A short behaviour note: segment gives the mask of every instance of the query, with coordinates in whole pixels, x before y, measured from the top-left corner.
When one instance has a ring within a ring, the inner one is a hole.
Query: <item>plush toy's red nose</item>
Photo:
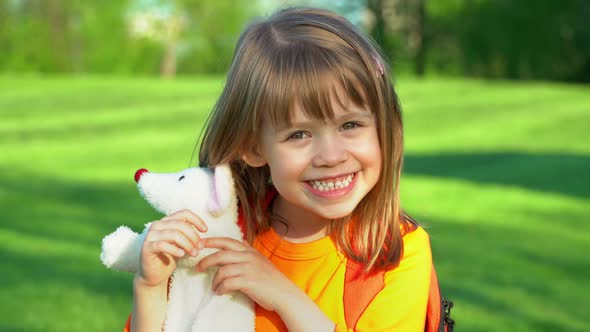
[[[134,176],[135,181],[138,182],[143,174],[148,172],[148,170],[143,168],[138,170],[137,170]]]

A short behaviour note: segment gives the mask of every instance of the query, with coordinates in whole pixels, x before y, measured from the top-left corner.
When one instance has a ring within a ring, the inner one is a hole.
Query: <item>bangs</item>
[[[364,61],[357,54],[353,54],[348,50],[332,50],[298,43],[294,43],[289,47],[285,47],[272,58],[267,79],[263,88],[258,112],[262,112],[275,128],[291,125],[296,105],[301,107],[306,116],[325,122],[334,119],[334,106],[339,106],[345,109],[349,109],[349,102],[365,109],[375,110],[371,106],[376,105],[376,100],[370,96],[365,87],[372,86],[371,78],[367,76],[367,68],[358,65]],[[334,100],[340,105],[333,105]]]

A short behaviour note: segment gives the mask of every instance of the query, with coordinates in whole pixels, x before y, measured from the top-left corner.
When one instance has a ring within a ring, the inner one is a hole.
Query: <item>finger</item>
[[[208,228],[205,222],[197,215],[189,209],[184,209],[171,214],[161,219],[166,221],[168,218],[173,219],[182,219],[188,222],[197,228],[200,232],[206,232]]]
[[[209,248],[215,248],[229,250],[239,251],[243,251],[247,250],[252,247],[246,245],[245,242],[240,241],[232,238],[224,237],[212,237],[203,239],[203,243],[204,247]]]
[[[247,289],[246,280],[240,276],[228,278],[222,281],[215,290],[214,290],[216,294],[221,295],[227,294],[227,293],[235,291],[241,291],[247,293],[245,290]]]
[[[244,268],[244,264],[233,264],[225,266],[218,269],[212,281],[212,288],[214,292],[225,279],[236,277],[241,275]]]
[[[185,251],[182,249],[168,242],[164,241],[151,241],[148,245],[150,249],[151,252],[161,254],[166,254],[179,258],[183,257],[185,255]]]
[[[202,249],[201,239],[199,234],[193,225],[189,223],[183,219],[168,219],[166,220],[162,220],[152,225],[152,229],[160,231],[169,229],[181,231],[192,243],[194,247]]]
[[[230,264],[234,264],[243,262],[248,260],[247,253],[243,252],[234,251],[222,250],[209,255],[201,260],[197,265],[197,271],[205,271],[211,267],[218,266],[224,266]]]
[[[146,240],[151,241],[164,241],[172,243],[186,252],[192,254],[190,255],[195,256],[198,254],[198,250],[193,244],[189,238],[180,230],[171,228],[172,229],[168,229],[158,230],[151,232],[150,231],[146,237]]]

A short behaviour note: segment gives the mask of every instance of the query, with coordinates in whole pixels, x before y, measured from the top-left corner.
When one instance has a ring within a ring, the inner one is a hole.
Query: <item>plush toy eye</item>
[[[183,174],[179,179],[178,181],[180,181],[184,179],[185,177]]]

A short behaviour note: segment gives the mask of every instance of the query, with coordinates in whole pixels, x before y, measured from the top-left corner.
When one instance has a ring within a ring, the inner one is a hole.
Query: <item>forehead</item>
[[[300,102],[296,102],[290,112],[290,122],[295,123],[306,121],[316,121],[327,122],[345,117],[363,114],[366,115],[372,116],[366,105],[360,105],[351,100],[343,91],[336,91],[330,94],[329,105],[323,105],[329,110],[322,113],[308,109]],[[283,123],[283,125],[288,125],[289,123]],[[314,105],[307,105],[312,107]]]
[[[367,105],[365,92],[352,86],[345,87],[340,83],[333,81],[323,89],[311,94],[295,95],[287,102],[283,104],[285,106],[267,112],[270,116],[266,117],[265,122],[269,125],[275,128],[279,128],[290,127],[294,123],[314,120],[326,123],[342,116],[352,113],[371,113]]]

